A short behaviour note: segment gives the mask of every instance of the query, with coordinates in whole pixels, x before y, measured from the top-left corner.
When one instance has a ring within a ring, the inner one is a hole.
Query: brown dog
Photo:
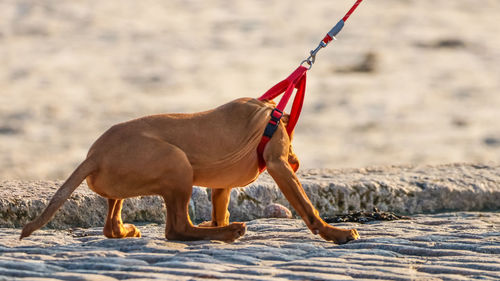
[[[229,223],[229,214],[227,210],[231,188],[249,184],[259,176],[257,148],[275,103],[248,98],[241,98],[209,111],[192,114],[168,114],[148,116],[116,125],[104,133],[91,147],[87,157],[57,191],[42,214],[23,228],[21,239],[45,225],[85,178],[91,190],[108,199],[108,212],[103,232],[108,238],[140,237],[140,232],[134,225],[122,223],[121,214],[123,199],[137,196],[158,195],[163,197],[167,207],[166,238],[177,240],[198,240],[207,239],[233,241],[245,233],[245,223]],[[304,221],[311,231],[327,240],[341,243],[360,238],[356,230],[346,230],[332,227],[322,220],[308,198],[295,174],[299,164],[298,159],[292,151],[290,139],[282,122],[265,148],[263,156],[269,172],[287,199]],[[197,227],[191,223],[188,213],[188,207],[193,185],[212,188],[212,220]]]

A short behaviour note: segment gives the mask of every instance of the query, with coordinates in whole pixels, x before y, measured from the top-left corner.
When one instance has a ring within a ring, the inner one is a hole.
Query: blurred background
[[[257,97],[291,73],[355,1],[308,0],[263,0],[247,1],[213,0],[106,0],[1,0],[0,5],[0,179],[65,179],[84,157],[95,139],[113,124],[146,115],[158,113],[203,111],[243,96]],[[500,0],[461,0],[447,1],[425,0],[365,0],[348,22],[336,41],[320,52],[314,67],[309,73],[304,110],[295,132],[294,147],[305,168],[330,168],[401,164],[431,164],[455,162],[500,162]]]

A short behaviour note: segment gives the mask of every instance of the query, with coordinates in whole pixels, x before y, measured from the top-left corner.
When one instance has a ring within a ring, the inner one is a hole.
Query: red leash
[[[357,0],[355,3],[342,19],[331,29],[319,44],[318,47],[310,52],[310,56],[302,62],[300,66],[288,77],[274,86],[261,96],[258,100],[272,100],[283,93],[283,96],[277,106],[271,113],[271,118],[265,129],[262,139],[257,149],[260,173],[266,169],[266,164],[263,158],[264,149],[278,127],[286,106],[294,90],[297,89],[290,114],[290,118],[286,128],[289,137],[294,129],[300,115],[304,99],[306,83],[306,72],[313,67],[317,52],[328,45],[342,29],[347,20],[363,0]],[[304,62],[308,64],[308,68],[303,66]]]

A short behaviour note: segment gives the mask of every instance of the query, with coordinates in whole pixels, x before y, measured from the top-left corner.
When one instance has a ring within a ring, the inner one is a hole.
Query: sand
[[[115,123],[150,114],[168,112],[192,112],[208,109],[242,96],[256,97],[290,73],[345,12],[354,1],[333,2],[328,0],[208,1],[37,1],[5,0],[0,2],[0,179],[64,179],[85,156],[88,148],[101,133]],[[304,168],[340,168],[395,164],[434,164],[452,162],[500,162],[500,78],[500,28],[498,21],[500,2],[464,0],[446,1],[416,0],[367,0],[350,19],[336,42],[320,52],[315,66],[309,73],[304,111],[295,133],[294,146]]]
[[[27,239],[17,240],[20,229],[0,228],[0,273],[5,279],[36,280],[51,278],[46,280],[152,280],[204,280],[208,279],[241,280],[474,280],[498,280],[500,276],[499,216],[495,213],[447,213],[427,216],[414,216],[408,221],[377,222],[366,224],[342,223],[338,227],[348,228],[357,227],[362,238],[340,246],[325,241],[309,232],[301,220],[285,219],[263,219],[247,222],[247,232],[243,237],[230,244],[214,241],[196,241],[192,242],[168,241],[164,239],[164,225],[149,224],[140,226],[143,238],[108,239],[103,236],[101,228],[57,230],[40,230]]]

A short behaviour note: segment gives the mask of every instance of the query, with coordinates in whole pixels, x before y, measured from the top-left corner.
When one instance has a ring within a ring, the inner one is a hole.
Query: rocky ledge
[[[374,208],[406,215],[450,211],[475,211],[500,210],[500,166],[493,164],[450,164],[434,166],[398,166],[357,169],[325,170],[307,170],[297,173],[306,192],[323,217],[328,217],[352,211],[370,210]],[[0,227],[20,227],[41,212],[62,181],[0,181]],[[279,203],[292,209],[272,179],[266,173],[260,177],[258,181],[244,188],[233,188],[229,209],[232,220],[247,221],[265,217],[265,208],[273,203]],[[94,193],[83,183],[65,204],[48,226],[52,228],[83,227],[103,226],[107,206],[106,201]],[[128,199],[124,203],[123,216],[125,222],[144,222],[163,223],[165,218],[165,209],[161,198],[152,196]],[[210,189],[194,187],[190,208],[191,217],[197,222],[211,219]]]

